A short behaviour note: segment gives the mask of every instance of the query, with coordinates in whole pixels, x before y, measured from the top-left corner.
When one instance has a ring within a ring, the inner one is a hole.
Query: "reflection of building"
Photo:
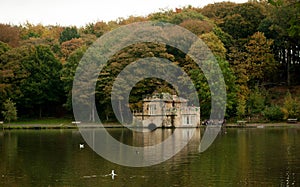
[[[174,129],[165,129],[157,130],[146,133],[137,132],[133,132],[132,136],[133,138],[133,146],[140,147],[144,150],[140,150],[139,155],[143,157],[143,159],[148,161],[151,160],[159,160],[163,158],[162,156],[171,155],[176,155],[177,153],[178,158],[182,159],[186,159],[189,153],[198,151],[199,145],[201,138],[201,128],[178,128]],[[158,152],[148,150],[150,146],[157,146]]]
[[[137,126],[140,119],[141,123],[139,124],[143,127],[148,127],[152,126],[159,127],[195,127],[200,125],[200,107],[191,106],[187,106],[188,100],[182,98],[175,95],[171,95],[167,93],[160,94],[156,94],[150,97],[143,98],[143,107],[142,112],[134,112],[134,122]]]
[[[141,147],[157,145],[157,144],[161,143],[171,136],[174,135],[172,138],[174,139],[174,143],[177,142],[177,144],[188,141],[192,143],[199,143],[201,135],[200,130],[200,128],[195,129],[191,128],[180,128],[176,129],[165,129],[152,131],[146,132],[139,132],[133,131],[133,142],[132,140],[133,146]]]

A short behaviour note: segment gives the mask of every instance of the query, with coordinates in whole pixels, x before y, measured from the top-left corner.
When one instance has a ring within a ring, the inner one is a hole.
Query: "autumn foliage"
[[[272,119],[272,113],[276,114],[276,121],[281,115],[279,111],[283,111],[284,117],[299,117],[299,95],[287,95],[284,102],[274,104],[268,89],[281,85],[289,88],[300,84],[300,33],[299,18],[300,6],[299,1],[291,0],[284,0],[279,3],[262,1],[258,2],[254,1],[241,4],[226,2],[211,4],[201,8],[188,7],[172,10],[164,10],[150,14],[145,17],[131,16],[127,19],[121,18],[115,21],[90,23],[80,28],[73,26],[67,27],[56,25],[45,26],[41,24],[36,25],[28,23],[19,26],[4,24],[0,24],[0,111],[6,110],[8,101],[14,103],[20,117],[62,116],[69,113],[72,107],[71,98],[72,82],[77,65],[90,45],[106,33],[124,25],[142,21],[167,22],[178,25],[190,31],[203,40],[213,53],[218,61],[224,75],[227,88],[227,105],[226,118],[262,117]],[[197,68],[191,58],[179,50],[163,44],[140,43],[121,50],[112,56],[108,64],[99,75],[96,90],[96,107],[102,111],[100,117],[106,120],[115,119],[110,104],[110,93],[114,79],[122,69],[132,62],[140,58],[151,57],[165,58],[178,65],[192,78],[197,89],[202,110],[201,114],[203,118],[209,117],[211,95],[206,79],[202,71]],[[139,82],[133,90],[130,99],[132,109],[138,109],[141,105],[142,96],[160,91],[176,92],[169,84],[161,80],[154,79]],[[258,94],[261,90],[266,90],[265,95]],[[6,116],[1,115],[0,119]]]

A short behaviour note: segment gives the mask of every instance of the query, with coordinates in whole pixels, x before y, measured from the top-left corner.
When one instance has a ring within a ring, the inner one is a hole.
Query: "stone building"
[[[134,112],[134,119],[133,121],[135,125],[143,127],[147,127],[152,129],[159,127],[196,127],[200,125],[200,107],[188,106],[188,100],[187,100],[176,95],[171,95],[167,93],[160,93],[162,94],[157,94],[147,97],[143,99],[143,108],[141,112]]]

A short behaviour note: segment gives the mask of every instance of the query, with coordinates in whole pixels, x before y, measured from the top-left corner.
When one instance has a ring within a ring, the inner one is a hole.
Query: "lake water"
[[[138,168],[121,166],[110,162],[102,158],[86,145],[84,149],[79,149],[79,144],[84,142],[78,130],[20,130],[0,131],[0,186],[127,186],[218,186],[300,186],[300,128],[268,128],[260,129],[252,128],[250,129],[227,129],[220,133],[209,149],[202,153],[198,152],[200,138],[205,129],[197,129],[195,135],[187,146],[180,152],[169,160],[157,165]],[[157,130],[147,135],[147,137],[137,136],[131,131],[124,129],[108,129],[109,133],[119,140],[131,145],[146,144],[157,144],[157,137],[172,135],[172,130]],[[113,179],[108,175],[113,168],[118,175]],[[184,133],[186,129],[178,129]]]

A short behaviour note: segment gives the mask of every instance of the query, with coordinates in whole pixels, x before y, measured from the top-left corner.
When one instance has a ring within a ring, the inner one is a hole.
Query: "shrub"
[[[254,86],[256,87],[252,90],[251,91],[249,97],[247,101],[247,109],[248,115],[253,116],[258,115],[256,114],[261,114],[265,107],[266,99],[268,93],[267,92],[264,88],[259,88],[258,86]]]
[[[280,107],[276,105],[271,105],[273,106],[266,107],[263,112],[262,112],[265,118],[271,121],[281,121],[283,119],[284,115]]]
[[[284,114],[284,119],[292,118],[296,118],[299,117],[300,113],[300,104],[295,97],[294,99],[289,91],[288,93],[287,91],[287,93],[284,100],[284,107],[283,105],[282,110]]]
[[[6,100],[3,107],[4,109],[4,111],[2,111],[3,116],[5,121],[8,121],[10,124],[10,121],[17,120],[17,110],[15,106],[15,103],[9,99],[7,100]]]

